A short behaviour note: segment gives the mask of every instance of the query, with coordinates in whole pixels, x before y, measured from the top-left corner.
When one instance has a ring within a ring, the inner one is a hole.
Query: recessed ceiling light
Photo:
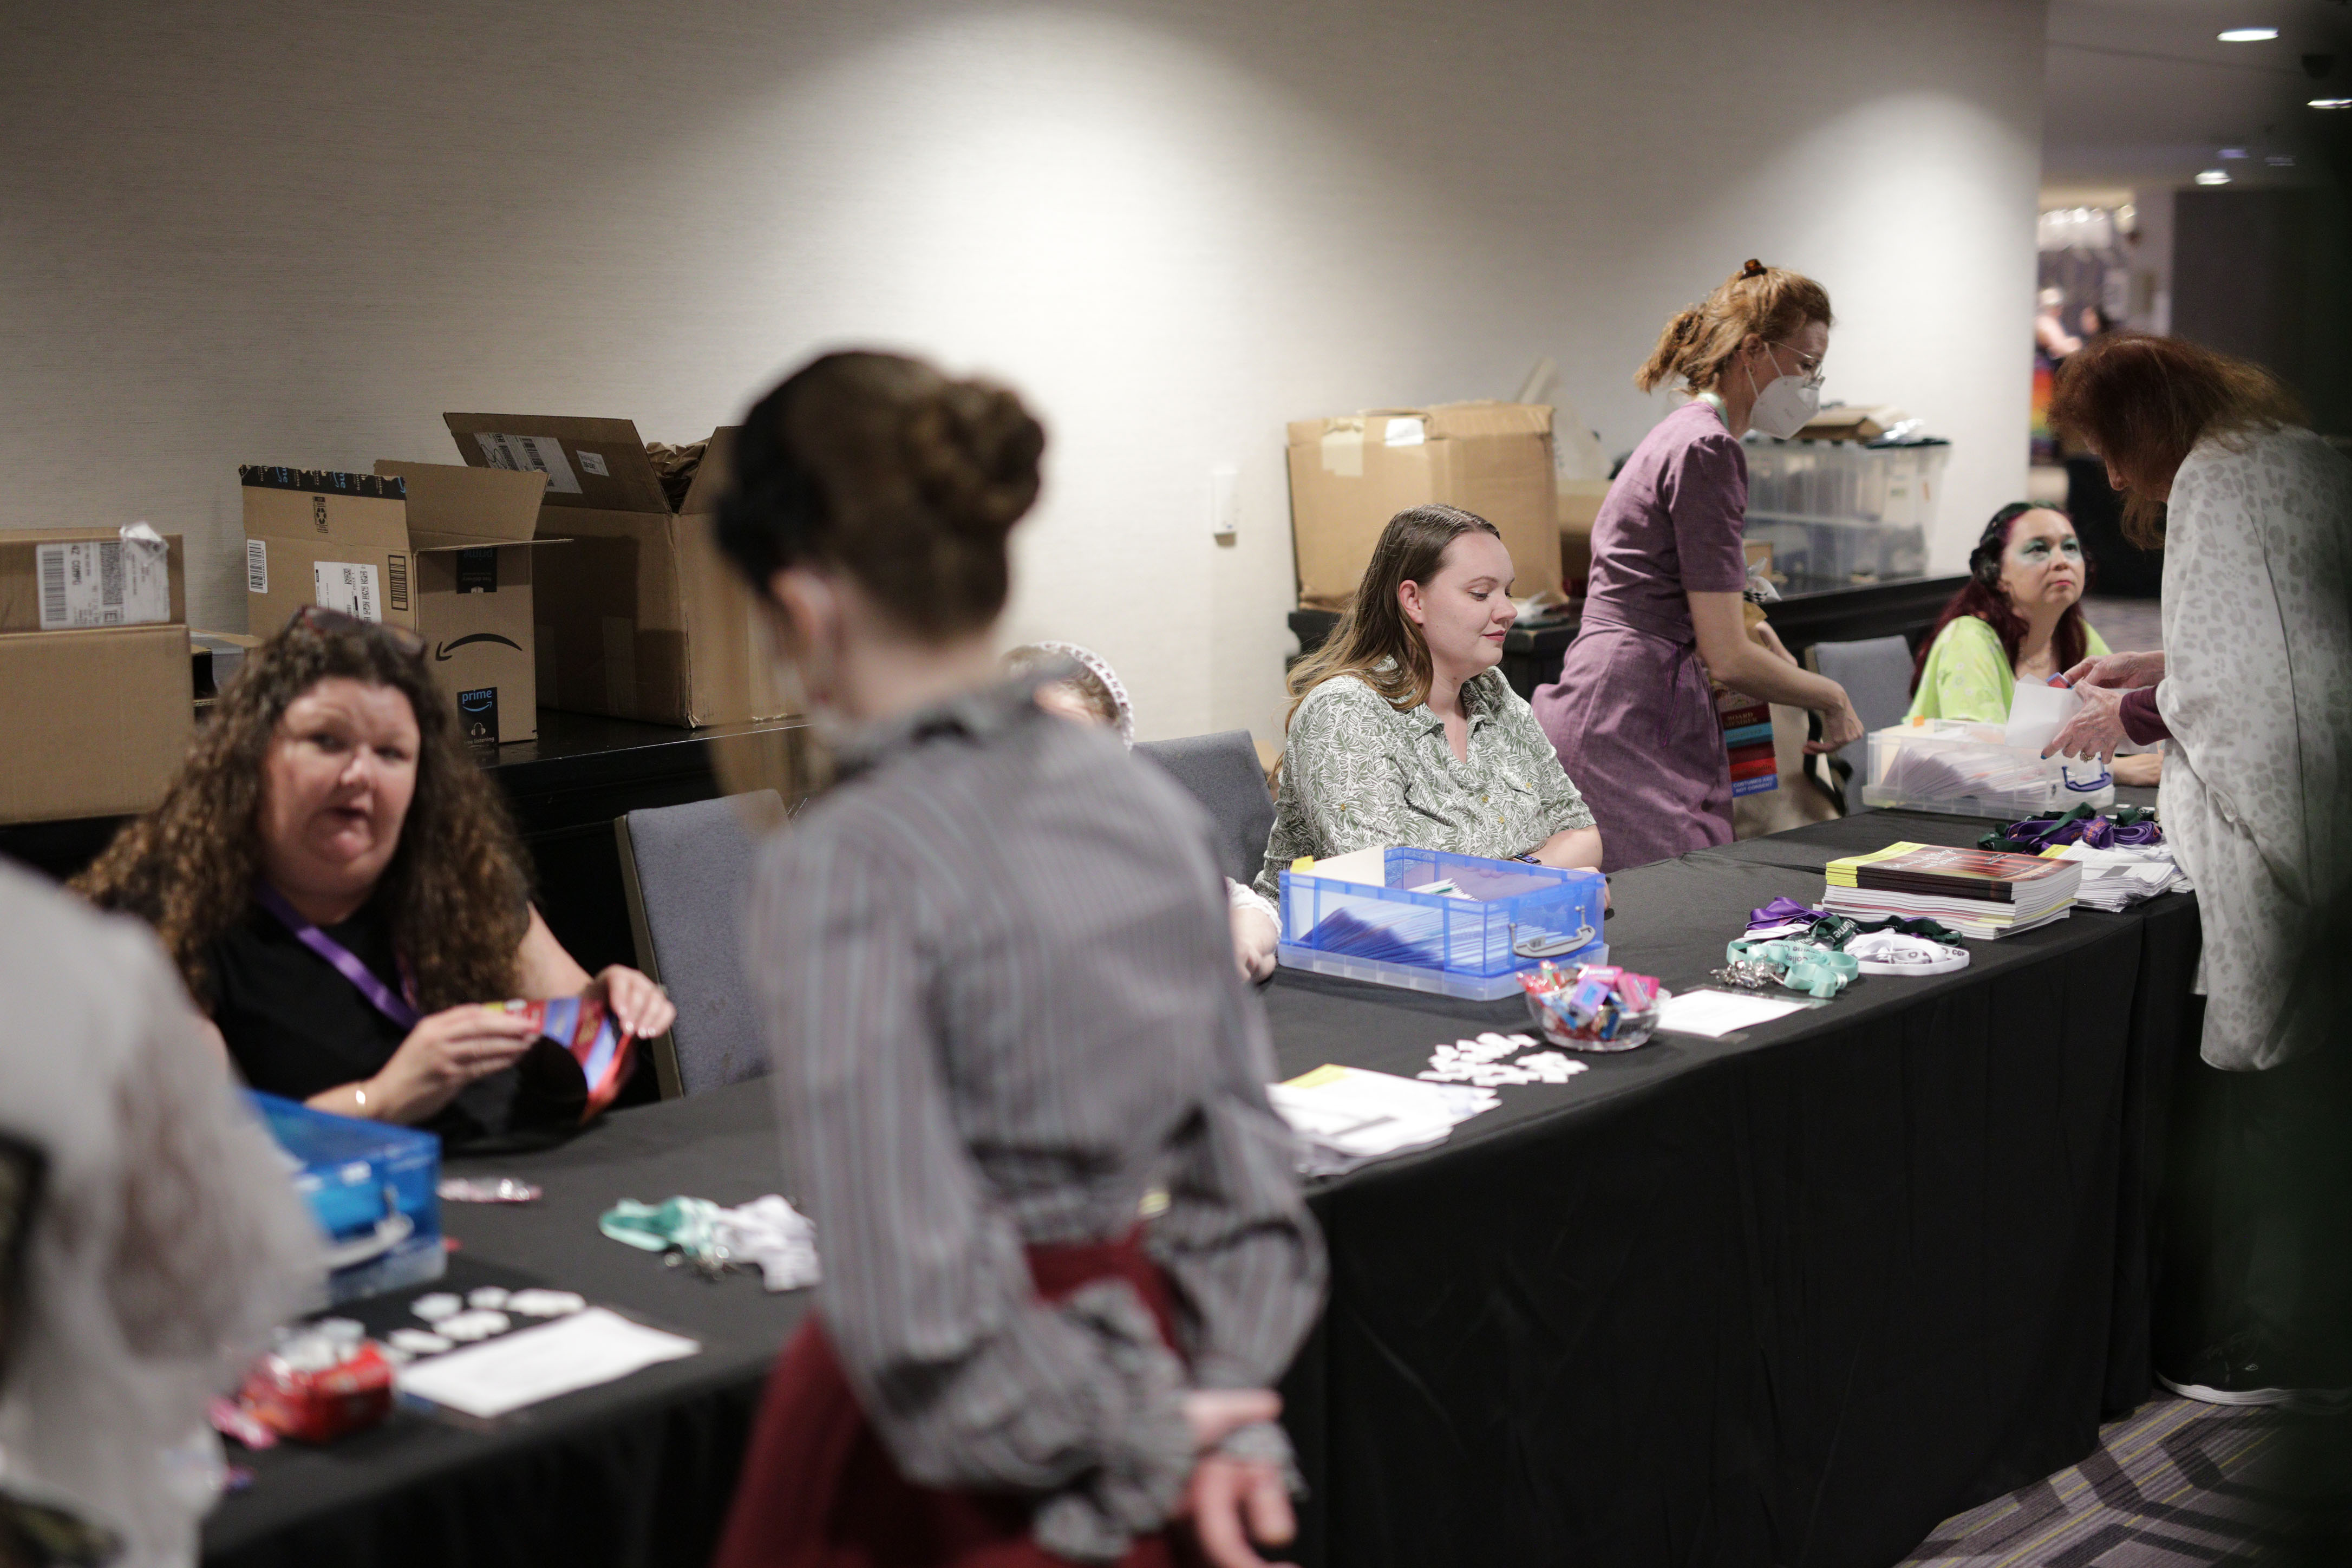
[[[2308,107],[2319,110],[2338,110],[2352,109],[2352,98],[2320,98],[2308,100]]]
[[[2249,154],[2246,149],[2242,147],[2226,147],[2218,150],[2218,156],[2223,160],[2242,160],[2247,158]]]
[[[2247,26],[2224,30],[2217,35],[2219,41],[2233,43],[2243,43],[2275,40],[2279,36],[2279,29],[2270,26]]]
[[[2231,183],[2231,176],[2225,171],[2218,169],[2212,169],[2199,173],[2195,177],[2195,183],[2200,185],[2211,186],[2222,185]]]

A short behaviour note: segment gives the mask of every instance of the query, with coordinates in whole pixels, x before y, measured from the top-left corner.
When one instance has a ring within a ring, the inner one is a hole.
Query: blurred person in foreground
[[[26,1227],[0,1374],[0,1494],[60,1510],[89,1529],[121,1538],[124,1568],[160,1568],[195,1562],[197,1523],[216,1498],[223,1468],[206,1417],[208,1399],[233,1384],[272,1327],[303,1309],[324,1270],[320,1238],[267,1132],[241,1099],[165,956],[137,921],[101,915],[26,873],[0,864],[0,1003],[11,1025],[0,1041],[0,1142],[34,1153],[38,1183],[12,1182],[0,1214]]]
[[[2352,1383],[2352,1368],[2323,1363],[2294,1327],[2313,1248],[2347,1249],[2340,1214],[2323,1237],[2275,1201],[2284,1133],[2311,1105],[2286,1000],[2312,937],[2352,876],[2352,826],[2342,807],[2352,784],[2352,618],[2347,598],[2352,545],[2352,463],[2304,426],[2297,402],[2267,371],[2179,340],[2115,334],[2086,346],[2065,364],[2051,413],[2060,432],[2099,455],[2124,500],[2126,537],[2163,551],[2162,650],[2086,658],[2065,672],[2084,707],[2053,740],[2049,752],[2108,758],[2121,739],[2165,744],[2159,814],[2168,842],[2197,889],[2204,940],[2196,989],[2203,1001],[2200,1068],[2185,1068],[2176,1108],[2194,1152],[2177,1187],[2193,1206],[2175,1223],[2168,1345],[2159,1326],[2158,1371],[2178,1393],[2223,1403],[2280,1403]]]
[[[1036,702],[1046,710],[1075,722],[1104,726],[1114,731],[1130,750],[1134,745],[1134,706],[1124,686],[1108,662],[1091,649],[1067,642],[1051,641],[1017,647],[1004,655],[1006,671],[1015,676],[1057,668],[1064,672],[1037,689]],[[1276,907],[1249,888],[1226,878],[1229,923],[1237,969],[1253,983],[1266,980],[1276,968],[1279,930]]]
[[[566,1108],[544,1102],[514,1069],[537,1033],[526,1019],[486,1005],[517,996],[582,995],[609,1002],[618,1025],[642,1038],[666,1031],[676,1011],[647,976],[616,964],[593,979],[559,944],[530,900],[523,858],[496,790],[465,751],[448,700],[434,683],[416,634],[311,605],[250,655],[205,726],[160,806],[127,827],[74,886],[100,906],[126,910],[152,922],[250,1085],[334,1113],[421,1126],[460,1146],[564,1124]]]
[[[2058,508],[2013,501],[1996,511],[1969,556],[1969,580],[1949,599],[1916,657],[1909,716],[2005,725],[2018,681],[2045,682],[2088,658],[2105,658],[2111,650],[2080,609],[2090,573],[2072,521]],[[2159,782],[2160,752],[2116,756],[2113,769],[2117,784],[2145,786]]]
[[[771,1378],[718,1560],[723,1565],[1179,1563],[1196,1548],[1230,1568],[1291,1537],[1290,1459],[1273,1386],[1317,1314],[1324,1273],[1320,1240],[1294,1183],[1292,1141],[1264,1094],[1273,1068],[1264,1018],[1231,960],[1223,892],[1198,806],[1164,773],[1133,766],[1111,735],[1049,715],[1035,700],[1043,675],[1005,679],[992,648],[1008,584],[1007,533],[1035,500],[1044,433],[1013,393],[890,354],[843,353],[816,359],[764,398],[745,418],[719,538],[769,611],[811,717],[835,750],[838,782],[765,848],[754,882],[749,952],[766,1010],[787,1152],[825,1252],[817,1310],[786,1347]],[[1139,1226],[1140,1202],[1160,1186],[1165,1211]]]

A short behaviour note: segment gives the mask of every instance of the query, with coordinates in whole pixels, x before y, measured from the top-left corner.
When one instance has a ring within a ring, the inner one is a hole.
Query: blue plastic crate
[[[1490,1000],[1519,994],[1518,974],[1543,963],[1599,962],[1605,883],[1601,874],[1414,848],[1392,847],[1383,851],[1384,887],[1300,871],[1283,871],[1279,961],[1288,966],[1474,1000]],[[1451,881],[1463,896],[1423,890]]]
[[[436,1134],[385,1123],[333,1115],[280,1097],[248,1090],[250,1100],[287,1156],[292,1181],[328,1237],[327,1301],[339,1303],[440,1278],[446,1268],[437,1194],[441,1146]]]

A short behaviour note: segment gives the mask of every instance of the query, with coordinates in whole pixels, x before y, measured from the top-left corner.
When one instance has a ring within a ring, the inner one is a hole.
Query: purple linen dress
[[[1592,536],[1593,563],[1580,631],[1568,651],[1559,680],[1536,690],[1534,715],[1589,805],[1603,840],[1603,870],[1615,870],[1731,841],[1733,835],[1727,756],[1709,681],[1700,663],[1685,593],[1740,591],[1747,581],[1742,535],[1748,479],[1744,454],[1710,405],[1695,401],[1661,419],[1629,458],[1596,518]]]

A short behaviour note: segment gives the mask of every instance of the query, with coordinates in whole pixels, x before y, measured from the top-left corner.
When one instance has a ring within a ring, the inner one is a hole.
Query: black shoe
[[[2285,1406],[2315,1413],[2330,1413],[2352,1406],[2352,1388],[2298,1387],[2284,1365],[2284,1358],[2264,1335],[2242,1331],[2208,1348],[2184,1365],[2158,1373],[2158,1382],[2176,1394],[2199,1402],[2231,1406]]]

